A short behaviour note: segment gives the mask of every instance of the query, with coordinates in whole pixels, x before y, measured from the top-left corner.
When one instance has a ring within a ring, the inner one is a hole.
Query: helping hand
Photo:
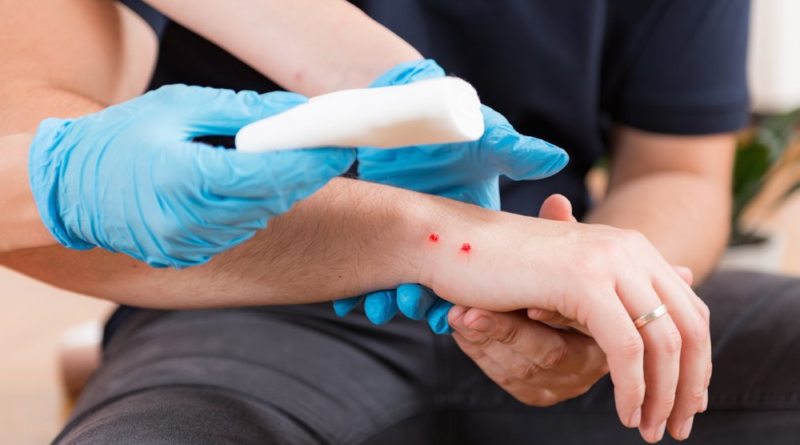
[[[559,172],[566,164],[569,158],[564,151],[544,141],[519,134],[502,115],[483,105],[485,132],[479,140],[473,142],[409,147],[391,150],[363,148],[358,149],[359,175],[361,179],[458,200],[495,210],[500,209],[499,176],[504,175],[516,180],[545,178]],[[339,316],[344,316],[364,300],[366,315],[373,323],[382,324],[392,319],[399,310],[413,320],[427,317],[433,330],[438,333],[449,332],[446,315],[452,305],[419,285],[404,285],[395,290],[386,290],[334,302],[334,309]],[[426,60],[398,65],[375,81],[371,87],[396,85],[445,76],[443,71],[434,61]]]
[[[41,123],[30,149],[31,186],[42,219],[55,238],[66,247],[84,250],[99,246],[114,252],[122,252],[156,267],[184,267],[201,264],[248,239],[272,217],[285,212],[296,202],[312,194],[333,178],[346,171],[355,159],[355,150],[328,149],[260,154],[243,153],[193,142],[194,137],[206,135],[233,135],[243,126],[286,110],[308,100],[301,95],[286,93],[257,94],[249,91],[238,93],[228,90],[172,85],[146,94],[138,98],[77,119],[47,119]]]

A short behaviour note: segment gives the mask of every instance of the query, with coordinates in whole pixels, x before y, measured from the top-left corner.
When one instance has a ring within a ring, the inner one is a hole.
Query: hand
[[[564,151],[538,139],[524,136],[515,131],[504,117],[490,108],[483,106],[485,132],[482,138],[475,142],[410,147],[394,150],[382,150],[363,148],[358,149],[359,173],[361,179],[453,199],[495,210],[500,208],[499,175],[503,174],[517,180],[543,178],[556,173],[566,165],[568,158]],[[377,324],[388,322],[400,310],[410,318],[421,319],[427,316],[434,331],[441,333],[449,331],[446,315],[451,305],[418,286],[411,285],[392,290],[379,291],[365,297],[361,296],[333,302],[337,315],[344,316],[365,299],[365,312],[371,321]],[[444,71],[432,60],[400,64],[376,80],[371,87],[397,85],[444,76]]]
[[[608,372],[608,366],[603,352],[593,339],[581,334],[551,327],[568,327],[590,335],[587,328],[554,312],[535,309],[527,309],[528,321],[523,313],[495,313],[479,309],[457,306],[448,313],[449,325],[456,329],[452,336],[464,353],[475,361],[488,377],[521,402],[533,406],[549,406],[584,394],[602,377]],[[561,195],[552,195],[543,204],[538,217],[545,219],[576,222],[571,213],[571,203]],[[691,271],[686,268],[675,268],[686,282],[691,286]]]
[[[449,323],[455,330],[453,337],[463,352],[473,360],[487,376],[519,401],[528,405],[541,407],[550,406],[584,394],[602,377],[609,371],[603,351],[593,339],[579,333],[553,328],[541,323],[530,320],[521,312],[499,313],[456,306],[449,313]]]
[[[42,218],[51,233],[64,246],[75,249],[88,249],[99,246],[114,252],[123,252],[152,266],[181,268],[205,263],[213,256],[239,244],[264,227],[270,218],[285,212],[297,201],[309,196],[333,178],[347,170],[355,158],[354,150],[328,149],[260,154],[243,153],[193,142],[194,137],[205,135],[233,135],[246,124],[283,111],[306,101],[303,96],[287,93],[273,93],[261,96],[255,93],[175,85],[162,88],[125,103],[76,119],[47,119],[41,123],[30,149],[31,187]]]
[[[591,336],[591,332],[584,326],[575,320],[568,319],[558,312],[548,311],[536,308],[531,308],[527,310],[527,316],[532,320],[540,322],[552,327],[564,327],[573,329],[582,333],[587,336]],[[674,270],[687,285],[692,286],[693,282],[693,272],[689,268],[681,266],[673,266]],[[552,200],[552,196],[549,200]]]
[[[456,306],[448,314],[449,325],[455,329],[453,336],[462,351],[482,369],[486,375],[511,395],[523,403],[534,406],[549,406],[584,394],[603,376],[608,372],[608,366],[603,352],[592,338],[577,333],[551,327],[539,322],[528,320],[523,313],[495,313],[479,309]],[[552,195],[543,204],[538,217],[547,219],[575,222],[569,201],[561,195]],[[558,324],[574,325],[571,321],[548,311]],[[544,317],[546,311],[540,311]]]
[[[537,318],[560,317],[588,330],[606,355],[615,389],[617,411],[624,425],[639,428],[643,437],[650,442],[660,441],[668,425],[672,437],[682,440],[689,436],[695,414],[707,409],[707,390],[711,375],[711,357],[708,309],[690,288],[691,275],[681,276],[680,269],[672,268],[640,233],[606,227],[526,218],[503,213],[487,228],[485,220],[476,233],[458,229],[459,235],[447,243],[440,242],[421,269],[430,273],[420,277],[418,282],[431,285],[435,294],[462,306],[483,308],[490,311],[503,312],[540,308],[530,314]],[[663,302],[670,312],[637,330],[631,321],[654,309]],[[470,255],[457,254],[461,239],[480,238],[487,232],[489,237],[474,244]],[[562,396],[576,394],[580,388],[571,387]],[[554,394],[545,394],[542,400],[554,400]]]

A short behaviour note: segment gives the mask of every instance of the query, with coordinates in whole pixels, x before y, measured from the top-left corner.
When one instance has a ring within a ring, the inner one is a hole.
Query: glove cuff
[[[72,121],[50,118],[41,122],[30,146],[28,164],[30,185],[39,214],[43,222],[53,237],[62,245],[69,248],[79,250],[88,250],[95,246],[70,236],[61,216],[60,206],[68,203],[61,203],[59,181],[63,179],[64,157],[62,152],[66,150],[59,146],[65,135],[65,130]]]
[[[413,82],[435,78],[445,77],[445,71],[434,61],[430,59],[420,60],[400,63],[377,78],[369,87],[373,88],[407,84]]]

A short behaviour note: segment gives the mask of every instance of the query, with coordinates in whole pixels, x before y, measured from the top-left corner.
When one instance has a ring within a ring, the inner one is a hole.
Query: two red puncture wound
[[[430,243],[438,243],[440,236],[435,233],[431,233],[428,239]],[[465,253],[469,253],[472,249],[471,245],[468,243],[464,243],[461,247],[460,251]]]

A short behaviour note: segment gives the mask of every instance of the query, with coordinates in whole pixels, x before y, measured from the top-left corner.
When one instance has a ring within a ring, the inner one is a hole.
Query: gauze
[[[236,149],[246,152],[257,152],[322,147],[354,147],[397,148],[406,146],[475,141],[483,135],[484,127],[480,101],[476,91],[469,83],[455,77],[445,77],[398,86],[340,91],[312,98],[306,103],[274,116],[250,124],[241,129],[236,136]]]

